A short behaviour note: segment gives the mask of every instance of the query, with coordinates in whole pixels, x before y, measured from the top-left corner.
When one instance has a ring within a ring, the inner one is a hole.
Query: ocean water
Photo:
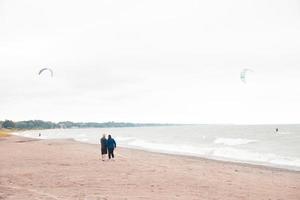
[[[102,128],[80,129],[63,129],[37,130],[20,132],[14,133],[26,137],[46,139],[52,139],[71,138],[77,141],[95,144],[99,144],[99,140],[103,134],[111,134],[116,140],[118,146],[137,149],[141,149],[149,151],[183,155],[190,155],[213,159],[254,164],[272,166],[300,171],[300,125],[183,125],[181,126],[138,127],[128,128]],[[275,128],[279,128],[279,132],[275,133]],[[38,136],[41,132],[41,137]]]

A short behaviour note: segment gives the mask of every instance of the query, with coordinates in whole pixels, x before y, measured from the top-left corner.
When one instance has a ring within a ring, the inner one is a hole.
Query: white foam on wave
[[[122,142],[131,141],[129,140],[133,140],[136,138],[132,137],[116,137],[117,140]]]
[[[278,166],[286,167],[295,169],[300,169],[300,159],[291,157],[282,156],[270,153],[262,153],[231,147],[197,147],[189,145],[180,145],[170,144],[152,143],[137,139],[133,141],[128,143],[129,147],[135,147],[156,152],[161,152],[177,154],[186,155],[191,155],[204,157],[209,158],[224,160],[257,164],[263,164],[273,166],[273,165]]]
[[[153,143],[147,142],[143,140],[137,139],[128,143],[126,146],[132,147],[136,147],[149,150],[156,151],[172,153],[181,154],[201,155],[206,155],[211,153],[212,149],[210,148],[202,148],[196,147],[189,145],[183,145],[171,144]]]
[[[290,158],[288,158],[284,157],[286,158],[279,158],[271,160],[271,163],[276,165],[289,166],[295,166],[300,168],[300,159]]]
[[[296,167],[300,168],[300,159],[292,157],[290,157],[282,156],[270,153],[263,153],[255,152],[247,150],[240,149],[229,147],[225,147],[221,148],[216,148],[213,152],[212,156],[231,159],[238,161],[248,161],[256,163],[266,163],[283,166]]]
[[[240,145],[244,144],[253,143],[257,141],[255,140],[250,139],[238,138],[216,138],[214,141],[215,144],[221,144],[231,146]]]
[[[77,136],[82,137],[86,137],[86,134],[80,134]]]
[[[289,135],[294,133],[291,132],[278,132],[275,134],[284,135]]]

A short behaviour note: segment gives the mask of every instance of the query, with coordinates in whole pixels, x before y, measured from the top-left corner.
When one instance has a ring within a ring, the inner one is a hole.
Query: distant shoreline
[[[11,120],[6,120],[4,121],[0,121],[0,128],[15,129],[27,130],[44,129],[49,129],[64,128],[62,129],[71,128],[110,128],[131,127],[144,127],[165,126],[175,126],[190,125],[188,124],[179,124],[159,123],[142,123],[120,122],[113,122],[115,121],[107,122],[100,122],[102,123],[94,122],[80,122],[64,121],[55,123],[55,122],[39,120],[17,121],[15,122]]]
[[[40,120],[36,120],[16,121],[9,120],[1,121],[0,119],[0,130],[2,126],[2,128],[22,130],[35,130],[54,129],[63,128],[61,129],[78,128],[114,128],[137,127],[143,127],[176,126],[199,126],[203,125],[212,126],[270,126],[274,127],[283,126],[300,126],[300,124],[294,123],[270,124],[272,123],[249,124],[224,123],[144,123],[122,122],[109,121],[107,122],[80,122],[64,121],[56,122]]]

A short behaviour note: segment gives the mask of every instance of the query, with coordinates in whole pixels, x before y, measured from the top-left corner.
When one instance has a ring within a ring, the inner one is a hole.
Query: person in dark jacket
[[[102,161],[106,160],[104,159],[106,154],[107,154],[107,140],[105,134],[102,135],[104,136],[100,139],[101,149]]]
[[[114,158],[114,149],[116,148],[116,144],[115,140],[110,136],[112,135],[108,135],[107,145],[108,151],[108,155],[109,159]]]

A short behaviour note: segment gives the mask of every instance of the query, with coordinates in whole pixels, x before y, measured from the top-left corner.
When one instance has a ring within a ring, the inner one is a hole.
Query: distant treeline
[[[0,128],[13,129],[45,129],[66,128],[102,128],[123,127],[134,127],[155,126],[168,126],[172,124],[164,124],[144,123],[136,123],[114,122],[106,122],[102,123],[90,122],[85,123],[83,122],[77,122],[65,121],[56,123],[48,121],[37,120],[21,121],[15,122],[11,120],[7,120],[3,121],[0,121]]]

